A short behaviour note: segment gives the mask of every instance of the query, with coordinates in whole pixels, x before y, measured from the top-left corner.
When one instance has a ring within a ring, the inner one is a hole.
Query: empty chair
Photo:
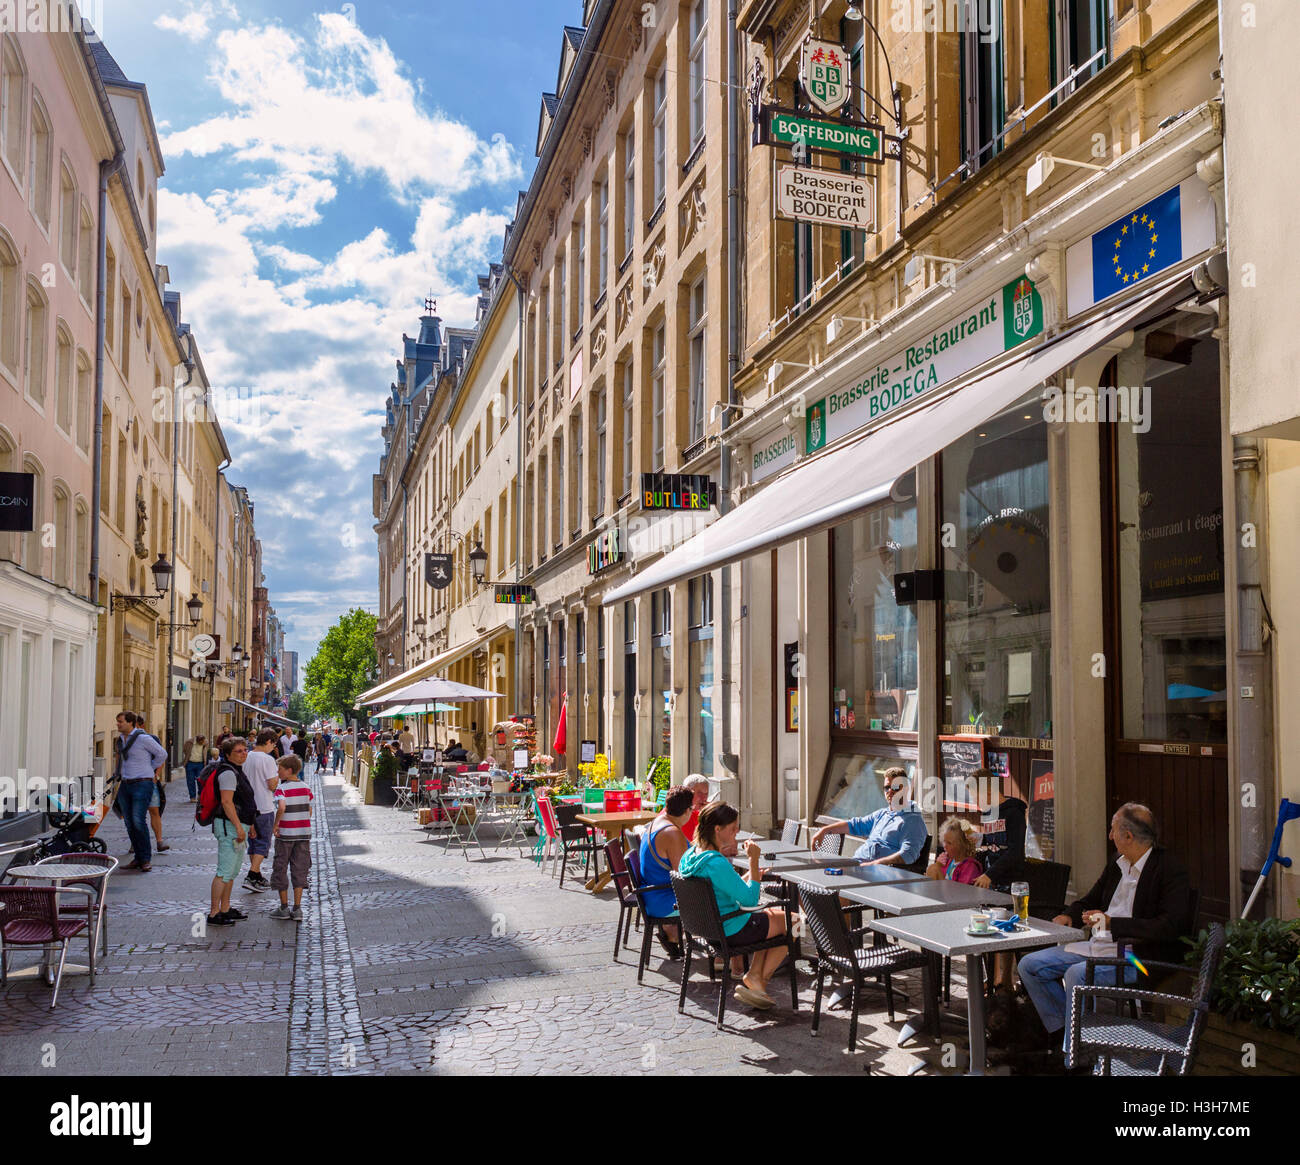
[[[584,882],[591,877],[591,865],[595,864],[595,875],[599,874],[599,843],[587,826],[576,822],[575,818],[581,813],[581,806],[569,804],[554,806],[560,847],[560,885],[562,889],[568,861],[574,855],[584,857]]]
[[[59,884],[64,887],[84,887],[93,896],[84,902],[79,894],[73,900],[60,902],[60,916],[64,918],[82,918],[87,922],[92,974],[98,941],[102,938],[103,952],[107,954],[107,930],[108,924],[106,904],[108,878],[119,865],[118,860],[110,855],[86,852],[73,852],[43,859],[36,864],[54,863],[68,865],[83,865],[96,872],[84,879],[66,880]]]
[[[1024,878],[1030,889],[1029,913],[1032,917],[1049,920],[1065,912],[1071,865],[1046,860],[1026,858],[1023,866]]]
[[[842,855],[845,835],[841,833],[827,833],[813,846],[813,852],[824,855],[837,856]]]
[[[630,939],[631,925],[639,910],[638,898],[633,885],[631,873],[620,840],[614,837],[605,843],[606,858],[619,903],[619,916],[616,926],[614,940],[614,957],[616,961],[621,943],[626,947]]]
[[[799,893],[805,923],[813,937],[817,953],[817,975],[812,1032],[817,1035],[825,979],[828,972],[838,973],[851,984],[851,1004],[848,1046],[850,1051],[855,1050],[861,991],[868,979],[883,979],[890,1022],[895,1018],[892,975],[904,971],[918,969],[922,971],[922,997],[929,1006],[933,996],[932,969],[930,956],[898,945],[886,944],[858,947],[855,942],[868,928],[850,931],[845,923],[843,910],[837,892],[800,886]],[[938,1012],[935,1006],[931,1012],[934,1023],[934,1034],[938,1036]]]
[[[59,900],[61,889],[49,886],[11,885],[0,887],[0,957],[0,985],[6,981],[8,956],[12,947],[49,947],[59,943],[60,955],[53,986],[51,1009],[55,1008],[66,959],[68,942],[88,928],[84,918],[60,917]]]
[[[782,843],[789,845],[797,845],[802,823],[797,819],[788,819],[783,822],[781,839]]]

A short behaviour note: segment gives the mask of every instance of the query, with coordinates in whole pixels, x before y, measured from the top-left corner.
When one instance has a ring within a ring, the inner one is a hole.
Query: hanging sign
[[[813,224],[834,226],[845,229],[870,230],[874,225],[875,189],[873,181],[836,170],[822,170],[790,164],[780,164],[776,166],[774,203],[779,217]]]
[[[815,108],[826,114],[836,114],[847,102],[850,94],[850,56],[843,46],[832,42],[810,39],[804,44],[801,55],[800,80],[806,97]]]
[[[505,605],[531,605],[536,603],[536,591],[531,585],[517,584],[497,584],[495,587],[494,600],[496,604]]]
[[[690,475],[663,473],[642,473],[642,510],[691,510],[706,511],[717,505],[717,487],[707,475]]]
[[[769,109],[768,114],[769,139],[772,143],[800,147],[805,150],[818,150],[850,155],[876,161],[881,161],[881,131],[879,127],[819,120],[788,113],[777,109]]]
[[[622,561],[625,558],[619,526],[612,526],[600,533],[588,548],[588,566],[589,574],[594,575],[608,567]]]
[[[451,554],[443,554],[427,553],[425,557],[425,566],[426,584],[435,589],[445,589],[452,582],[453,559]]]

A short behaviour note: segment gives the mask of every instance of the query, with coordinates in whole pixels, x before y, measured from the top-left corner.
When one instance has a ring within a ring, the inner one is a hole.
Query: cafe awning
[[[231,702],[257,714],[260,719],[273,722],[284,726],[296,728],[300,726],[299,722],[292,720],[287,717],[271,711],[265,708],[234,697]]]
[[[630,580],[604,594],[602,604],[615,604],[834,526],[887,498],[898,478],[1033,391],[1038,385],[1141,319],[1166,310],[1196,293],[1184,272],[1145,295],[1037,347],[965,377],[930,402],[798,464],[685,543],[639,571]]]

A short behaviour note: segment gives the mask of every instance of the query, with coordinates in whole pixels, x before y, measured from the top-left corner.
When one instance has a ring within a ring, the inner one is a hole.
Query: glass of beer
[[[1029,900],[1030,888],[1027,882],[1020,881],[1012,883],[1010,890],[1013,900],[1013,909],[1018,915],[1022,923],[1027,923],[1029,912]]]

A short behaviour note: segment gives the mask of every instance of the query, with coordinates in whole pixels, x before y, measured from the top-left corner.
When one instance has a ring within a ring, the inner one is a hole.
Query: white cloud
[[[213,20],[218,17],[233,19],[239,16],[235,5],[227,0],[219,0],[215,6],[208,0],[199,5],[188,4],[180,14],[164,13],[154,21],[155,28],[175,32],[194,43],[200,43],[208,38]]]

